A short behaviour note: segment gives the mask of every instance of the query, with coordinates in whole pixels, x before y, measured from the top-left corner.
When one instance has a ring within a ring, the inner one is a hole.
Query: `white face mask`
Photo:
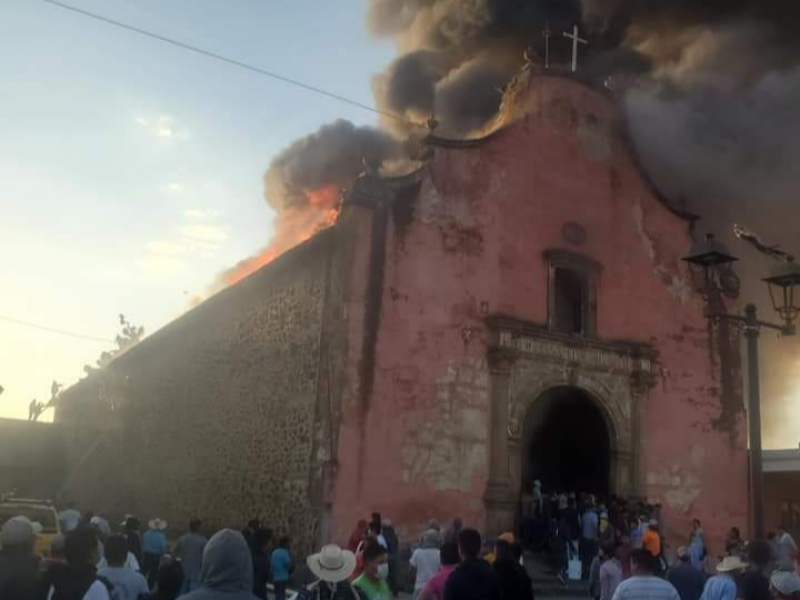
[[[388,579],[389,573],[389,565],[385,563],[378,566],[378,577],[383,580]]]

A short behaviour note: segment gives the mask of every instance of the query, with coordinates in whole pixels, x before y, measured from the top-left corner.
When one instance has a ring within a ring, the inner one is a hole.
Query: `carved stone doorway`
[[[534,479],[541,481],[544,490],[551,492],[587,492],[605,496],[610,492],[612,451],[616,441],[610,422],[601,405],[587,392],[576,387],[558,386],[546,391],[530,405],[524,421],[521,439],[521,477],[522,490],[531,490]]]

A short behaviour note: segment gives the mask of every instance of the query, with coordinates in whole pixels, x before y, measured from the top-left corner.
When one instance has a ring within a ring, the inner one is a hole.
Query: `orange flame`
[[[243,261],[224,275],[224,282],[228,285],[235,284],[281,255],[287,250],[308,239],[320,231],[331,226],[336,222],[339,212],[339,187],[334,183],[306,192],[307,204],[300,207],[287,208],[277,216],[275,235],[270,243],[257,255]]]

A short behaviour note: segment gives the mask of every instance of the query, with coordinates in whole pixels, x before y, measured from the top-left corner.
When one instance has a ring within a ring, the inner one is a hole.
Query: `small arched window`
[[[548,299],[548,326],[553,331],[566,334],[592,337],[596,332],[596,292],[597,278],[601,268],[600,264],[587,257],[564,250],[549,250],[544,253],[549,266]]]

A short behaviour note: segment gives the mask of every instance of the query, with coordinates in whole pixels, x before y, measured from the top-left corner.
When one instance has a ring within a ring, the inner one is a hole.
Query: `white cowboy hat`
[[[159,518],[155,518],[148,521],[148,526],[150,529],[161,530],[165,530],[167,527],[167,522]]]
[[[336,583],[348,579],[355,569],[356,565],[356,558],[354,554],[347,550],[342,550],[339,546],[331,544],[323,547],[320,553],[312,555],[307,558],[307,564],[309,568],[320,580],[332,583]]]
[[[719,572],[729,572],[733,571],[742,570],[746,568],[747,564],[743,562],[739,556],[726,556],[718,565],[716,569]]]

